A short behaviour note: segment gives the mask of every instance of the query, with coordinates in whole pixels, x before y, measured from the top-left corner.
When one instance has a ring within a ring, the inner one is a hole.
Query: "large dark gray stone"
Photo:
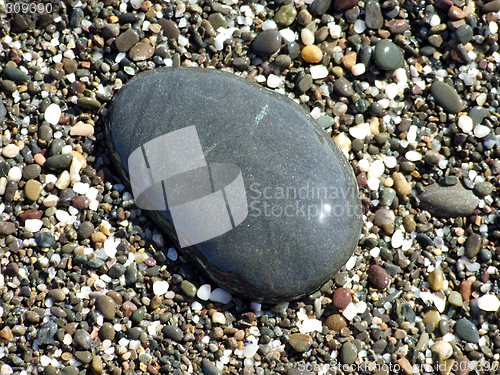
[[[283,96],[231,74],[214,70],[182,67],[158,69],[142,73],[129,81],[112,100],[106,123],[107,140],[117,169],[133,193],[137,205],[143,208],[173,241],[177,242],[187,256],[219,284],[248,298],[270,302],[292,299],[308,294],[323,285],[342,267],[352,254],[357,244],[362,224],[357,185],[351,167],[337,146],[299,105]]]

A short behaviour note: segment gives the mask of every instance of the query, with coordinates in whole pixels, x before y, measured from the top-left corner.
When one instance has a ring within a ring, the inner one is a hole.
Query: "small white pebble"
[[[341,37],[342,33],[342,28],[340,25],[336,25],[334,22],[330,22],[327,26],[328,26],[330,34],[330,36],[334,39],[338,39]]]
[[[209,284],[205,284],[201,286],[200,286],[197,291],[197,297],[200,299],[205,301],[209,299],[211,291],[211,285]]]
[[[316,331],[317,332],[321,332],[322,330],[322,323],[320,320],[316,319],[307,319],[303,321],[301,326],[299,330],[302,333],[308,333]]]
[[[414,162],[414,161],[418,161],[422,159],[422,154],[416,151],[408,151],[407,153],[406,151],[405,158],[408,160]]]
[[[313,44],[315,39],[313,34],[309,29],[305,28],[301,30],[301,40],[304,45],[311,45]]]
[[[356,64],[351,68],[351,73],[355,76],[359,76],[365,73],[366,68],[364,64],[360,63]]]
[[[231,294],[220,288],[218,288],[211,292],[209,299],[214,302],[218,302],[224,304],[225,304],[229,303],[232,299],[232,298]]]
[[[483,138],[490,133],[491,129],[488,127],[484,125],[477,125],[474,129],[474,136],[476,136],[478,138]]]
[[[46,109],[44,113],[44,119],[48,122],[53,125],[57,125],[59,122],[62,112],[58,104],[52,103]]]
[[[223,313],[219,312],[215,312],[212,316],[212,321],[213,323],[222,324],[226,324],[226,319]]]
[[[473,119],[466,115],[462,115],[464,116],[460,116],[457,122],[458,127],[465,133],[470,134],[472,130],[473,126]]]
[[[367,136],[371,134],[370,126],[369,123],[362,123],[349,128],[349,134],[353,137],[357,139],[364,140]]]
[[[495,312],[499,310],[500,306],[500,300],[494,295],[490,294],[486,294],[477,299],[477,304],[479,308],[480,309],[484,311]]]
[[[154,295],[159,296],[161,296],[168,292],[169,287],[169,283],[166,281],[155,281],[153,285],[153,291]]]
[[[246,345],[243,350],[243,354],[245,358],[253,358],[254,356],[257,352],[259,348],[259,345],[251,343],[251,344]]]
[[[272,20],[266,20],[262,25],[262,29],[263,31],[273,29],[277,29],[277,24]]]
[[[310,73],[312,77],[314,80],[318,79],[322,79],[327,77],[328,75],[328,69],[326,66],[322,65],[315,65],[310,67]]]
[[[367,176],[368,179],[376,179],[380,178],[383,174],[385,170],[385,168],[384,163],[380,160],[375,160],[370,166]]]
[[[22,172],[20,168],[16,166],[16,167],[11,168],[8,173],[8,180],[11,181],[19,182],[21,180],[22,176]]]
[[[43,224],[42,220],[36,219],[29,219],[25,220],[25,230],[32,233],[37,232],[40,230],[43,225]]]
[[[344,310],[342,313],[342,314],[347,320],[352,321],[352,320],[357,314],[357,310],[355,305],[351,302]]]
[[[359,34],[364,32],[366,29],[366,25],[365,21],[359,19],[355,21],[354,27],[354,31]]]

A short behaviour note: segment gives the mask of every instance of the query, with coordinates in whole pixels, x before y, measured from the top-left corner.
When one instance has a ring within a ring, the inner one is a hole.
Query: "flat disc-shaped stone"
[[[312,292],[332,277],[351,256],[357,244],[362,224],[357,186],[351,167],[338,147],[300,106],[283,96],[231,74],[214,70],[193,68],[164,68],[141,73],[126,84],[113,98],[108,114],[106,128],[108,144],[117,169],[133,193],[135,201],[184,252],[187,256],[219,284],[250,299],[271,302],[296,298]]]

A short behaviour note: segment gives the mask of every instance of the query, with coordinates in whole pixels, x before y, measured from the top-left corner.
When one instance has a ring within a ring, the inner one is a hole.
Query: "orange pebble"
[[[302,50],[301,55],[303,59],[307,62],[312,63],[318,63],[322,60],[323,56],[323,54],[321,50],[318,46],[314,45],[306,45]]]
[[[43,166],[45,164],[46,158],[41,154],[36,154],[34,157],[34,161],[41,166]]]

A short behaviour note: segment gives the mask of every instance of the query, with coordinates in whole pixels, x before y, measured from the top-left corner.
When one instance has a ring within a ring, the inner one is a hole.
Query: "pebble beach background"
[[[500,212],[499,185],[500,163],[498,14],[500,1],[335,0],[219,1],[153,1],[133,0],[22,2],[0,1],[0,85],[1,89],[0,226],[0,375],[17,374],[217,374],[443,374],[498,374],[500,353],[499,308]],[[345,152],[357,177],[365,213],[363,234],[356,252],[343,269],[319,291],[300,300],[266,306],[232,296],[205,280],[172,246],[134,204],[109,162],[102,123],[107,103],[129,78],[146,69],[180,65],[225,69],[299,101]]]

